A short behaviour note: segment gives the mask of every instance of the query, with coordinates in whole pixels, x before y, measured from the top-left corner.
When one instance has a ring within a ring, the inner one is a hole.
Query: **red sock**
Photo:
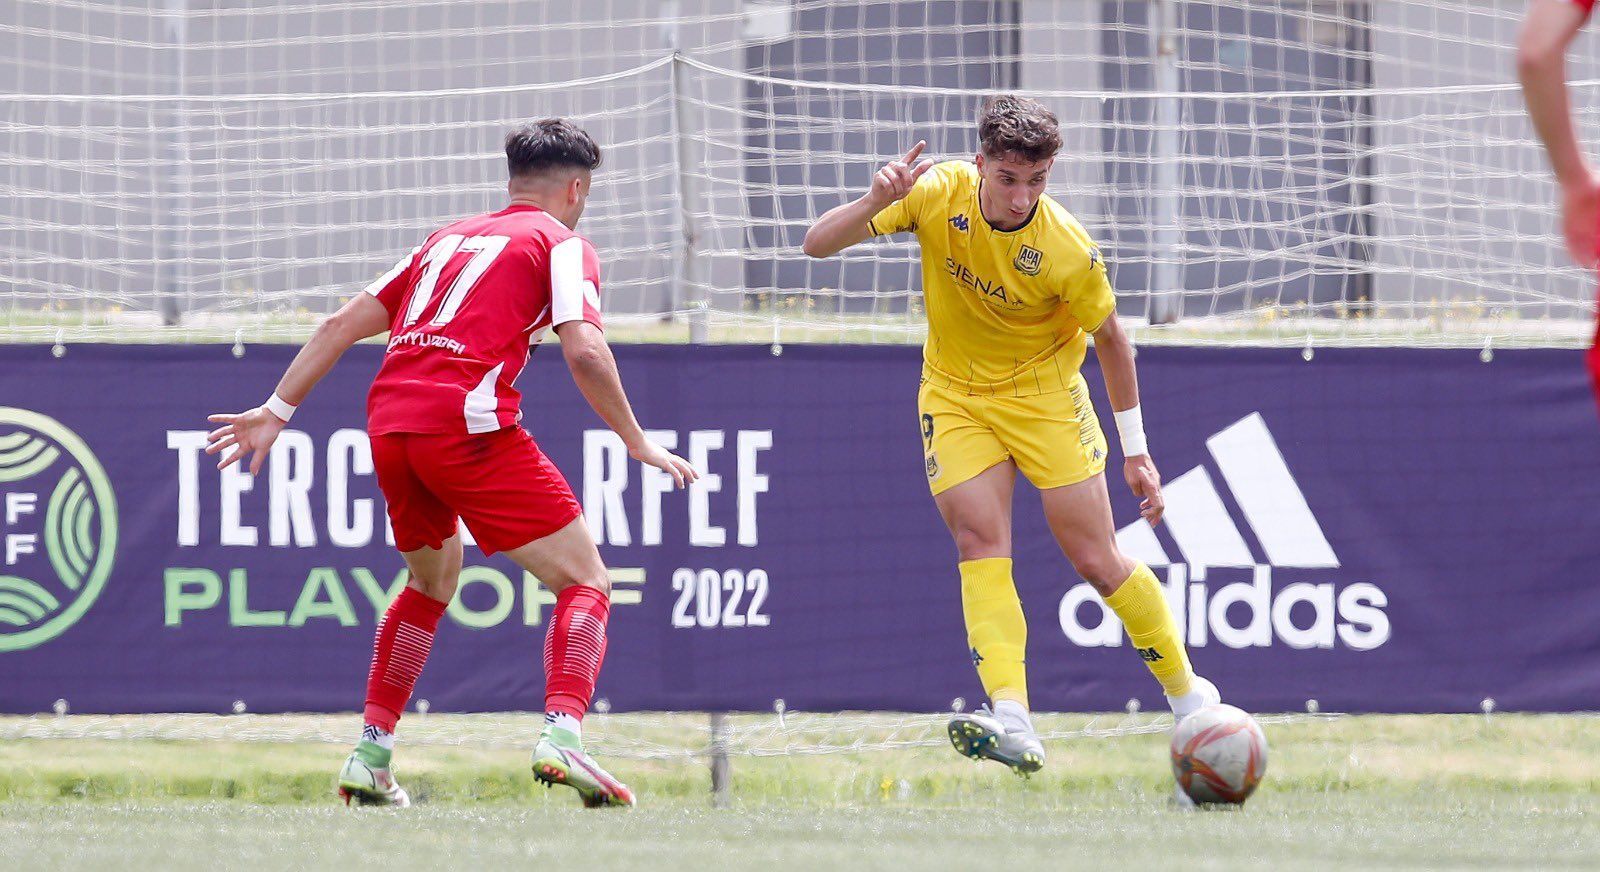
[[[431,648],[437,625],[448,604],[432,598],[407,586],[390,605],[378,626],[368,681],[364,722],[392,733],[411,695]]]
[[[609,596],[593,587],[573,585],[558,593],[544,647],[544,662],[546,678],[545,711],[564,713],[581,720],[588,708],[606,648],[606,626],[609,614]]]

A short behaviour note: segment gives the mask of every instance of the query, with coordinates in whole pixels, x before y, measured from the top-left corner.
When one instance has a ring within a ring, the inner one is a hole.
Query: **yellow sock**
[[[971,653],[981,681],[991,700],[1007,699],[1028,705],[1024,659],[1027,630],[1021,605],[1012,577],[1012,560],[1008,558],[986,558],[960,562],[963,610]]]
[[[1189,692],[1192,670],[1187,653],[1162,589],[1152,571],[1140,562],[1131,575],[1105,602],[1120,618],[1136,650],[1168,695],[1179,696]]]

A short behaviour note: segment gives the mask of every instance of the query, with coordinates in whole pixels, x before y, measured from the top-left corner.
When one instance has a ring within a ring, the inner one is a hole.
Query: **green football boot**
[[[358,804],[406,808],[411,804],[409,794],[395,782],[390,766],[392,752],[375,743],[362,740],[346,760],[338,776],[337,792],[347,805],[354,801]]]
[[[567,730],[547,726],[540,736],[533,753],[532,766],[534,776],[548,787],[552,785],[566,785],[577,791],[586,807],[594,808],[611,805],[630,807],[635,806],[635,796],[631,790],[604,770],[583,752],[579,736]]]

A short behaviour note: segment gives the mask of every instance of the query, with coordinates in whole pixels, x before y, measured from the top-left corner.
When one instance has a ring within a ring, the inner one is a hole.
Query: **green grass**
[[[402,725],[397,771],[419,804],[409,811],[347,810],[332,799],[330,782],[348,744],[329,741],[222,741],[193,739],[20,738],[46,722],[0,718],[0,843],[9,868],[200,868],[225,859],[230,867],[285,868],[401,862],[406,868],[503,867],[579,857],[587,868],[869,868],[1076,867],[1232,868],[1238,865],[1600,867],[1600,718],[1499,715],[1343,718],[1268,725],[1271,754],[1266,783],[1243,810],[1193,814],[1169,808],[1164,736],[1150,733],[1052,740],[1047,770],[1029,781],[957,758],[939,739],[932,718],[890,725],[885,718],[818,717],[781,733],[767,732],[772,716],[734,718],[733,746],[752,753],[733,756],[733,793],[728,808],[712,808],[706,766],[687,751],[704,743],[703,717],[618,715],[596,720],[594,745],[612,750],[603,760],[641,794],[640,809],[585,812],[570,792],[539,789],[525,768],[531,739],[516,739],[535,719],[429,716],[426,727]],[[873,730],[893,738],[893,749],[766,755],[858,740]],[[285,719],[276,738],[321,734],[331,725],[355,726],[348,717]],[[1066,735],[1112,719],[1048,715],[1040,727]],[[476,728],[502,745],[472,742]]]

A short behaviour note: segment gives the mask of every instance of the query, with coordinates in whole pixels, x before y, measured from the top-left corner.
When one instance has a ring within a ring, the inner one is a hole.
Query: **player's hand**
[[[926,141],[918,141],[903,158],[888,162],[874,175],[868,197],[880,208],[900,200],[907,196],[917,181],[934,163],[932,159],[924,158],[919,161],[918,157],[926,145]]]
[[[220,470],[254,453],[250,466],[251,475],[259,473],[271,447],[287,424],[262,406],[239,414],[216,414],[208,416],[208,421],[224,425],[209,433],[205,450],[208,455],[226,452],[216,467]]]
[[[1586,166],[1582,175],[1572,183],[1562,185],[1562,213],[1563,229],[1569,256],[1582,267],[1594,268],[1600,260],[1600,252],[1596,252],[1600,244],[1600,173]]]
[[[1140,511],[1141,516],[1152,525],[1159,523],[1165,508],[1159,473],[1148,455],[1139,455],[1125,458],[1124,469],[1125,478],[1133,493],[1141,498]]]
[[[646,439],[636,446],[629,446],[629,455],[634,459],[668,473],[673,479],[676,486],[682,488],[700,478],[700,473],[686,460],[668,451],[652,441]]]

